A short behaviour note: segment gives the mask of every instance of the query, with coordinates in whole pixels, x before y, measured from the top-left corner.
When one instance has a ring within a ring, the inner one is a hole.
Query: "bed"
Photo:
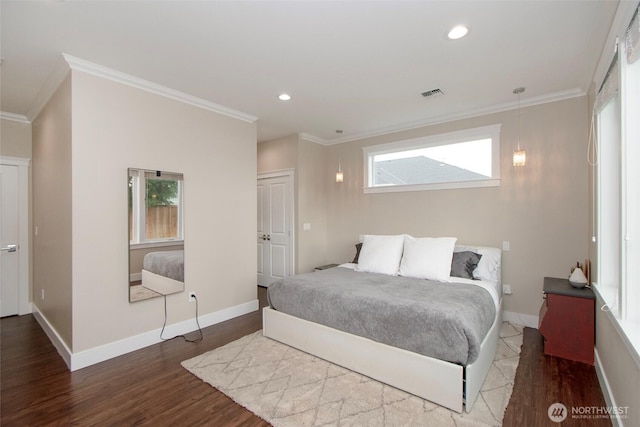
[[[472,408],[495,355],[502,321],[501,278],[501,251],[496,248],[485,247],[455,246],[456,238],[415,238],[405,235],[393,236],[365,236],[359,262],[344,264],[336,268],[298,275],[270,284],[268,290],[269,306],[263,310],[263,334],[276,340],[459,412]]]
[[[184,250],[176,250],[172,251],[161,251],[151,252],[145,255],[143,260],[142,279],[142,286],[153,291],[163,295],[179,292],[184,290]]]

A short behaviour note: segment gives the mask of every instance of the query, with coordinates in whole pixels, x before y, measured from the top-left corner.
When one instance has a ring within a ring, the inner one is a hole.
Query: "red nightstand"
[[[540,310],[539,319],[539,330],[544,338],[544,350],[545,354],[594,365],[595,316],[595,295],[590,288],[579,289],[572,287],[567,279],[545,277],[543,289],[545,300]]]

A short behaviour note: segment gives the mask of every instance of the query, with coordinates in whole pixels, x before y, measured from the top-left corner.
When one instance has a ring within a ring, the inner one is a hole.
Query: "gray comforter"
[[[463,365],[471,364],[477,359],[482,341],[493,323],[496,313],[495,305],[488,291],[472,284],[434,282],[423,280],[377,274],[356,272],[345,268],[333,268],[327,270],[294,276],[269,285],[268,298],[271,308],[294,316],[379,342],[442,360]]]
[[[175,251],[164,251],[152,252],[145,255],[143,261],[143,269],[159,275],[164,276],[184,283],[184,250],[177,250]]]

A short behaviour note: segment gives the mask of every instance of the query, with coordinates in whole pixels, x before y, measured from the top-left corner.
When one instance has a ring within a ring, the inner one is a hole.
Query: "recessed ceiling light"
[[[454,27],[447,33],[447,37],[452,40],[456,40],[461,38],[468,34],[469,30],[466,26],[463,25],[459,25]]]
[[[287,101],[291,100],[291,96],[289,94],[283,93],[279,95],[278,98],[283,101]]]

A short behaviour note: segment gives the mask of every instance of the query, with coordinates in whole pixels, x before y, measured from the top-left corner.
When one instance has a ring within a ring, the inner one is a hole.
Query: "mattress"
[[[465,365],[472,363],[477,359],[482,341],[494,322],[497,308],[489,289],[470,283],[451,283],[359,272],[346,268],[339,267],[317,272],[297,275],[271,284],[268,289],[268,298],[271,308],[294,316],[389,345],[456,364]]]
[[[143,261],[143,269],[150,272],[182,282],[184,282],[184,250],[177,250],[173,251],[162,251],[152,252],[145,255]]]

